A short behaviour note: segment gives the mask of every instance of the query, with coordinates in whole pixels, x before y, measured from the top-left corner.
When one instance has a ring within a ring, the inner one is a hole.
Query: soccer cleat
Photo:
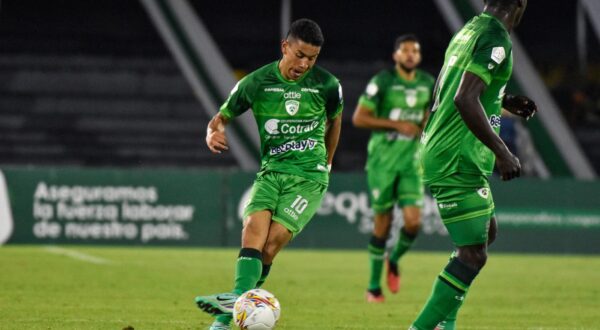
[[[238,296],[232,293],[224,293],[220,294],[206,296],[199,296],[194,299],[198,307],[205,312],[210,314],[214,316],[232,314],[234,305],[236,300],[237,300]]]
[[[385,300],[385,298],[381,291],[381,289],[378,289],[374,290],[367,290],[366,297],[367,302],[370,303],[383,303]]]
[[[445,329],[446,321],[443,321],[439,323],[438,324],[434,329],[435,330],[443,330]]]
[[[209,330],[231,330],[231,326],[228,324],[223,323],[218,321],[214,321],[210,327]]]
[[[386,261],[387,267],[387,284],[390,291],[390,292],[395,293],[394,294],[398,292],[400,287],[400,275],[399,268],[397,263],[390,262],[388,258]]]

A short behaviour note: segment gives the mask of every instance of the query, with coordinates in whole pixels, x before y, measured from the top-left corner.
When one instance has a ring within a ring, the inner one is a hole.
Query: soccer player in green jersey
[[[418,233],[420,225],[420,209],[423,203],[423,188],[418,159],[419,135],[426,120],[434,84],[434,77],[417,68],[421,61],[420,44],[416,36],[410,34],[397,37],[393,53],[394,67],[380,72],[372,78],[359,101],[353,117],[354,126],[373,130],[368,146],[367,175],[371,204],[375,214],[373,232],[368,246],[370,267],[370,278],[366,296],[368,302],[384,302],[384,297],[380,285],[380,281],[384,260],[384,253],[392,222],[394,205],[398,204],[402,209],[404,224],[400,231],[398,241],[387,259],[387,284],[392,293],[398,293],[400,274],[397,264],[402,255],[409,250]]]
[[[282,58],[253,72],[238,82],[219,111],[208,124],[206,142],[212,153],[220,153],[228,149],[224,127],[235,117],[251,108],[257,123],[261,140],[261,167],[253,186],[250,199],[245,207],[241,246],[236,265],[234,288],[228,293],[196,297],[196,303],[201,309],[217,317],[211,330],[230,329],[233,304],[239,295],[264,283],[276,255],[293,237],[300,233],[316,212],[327,189],[330,169],[341,129],[341,114],[343,107],[341,86],[337,78],[315,64],[324,40],[320,27],[313,20],[301,19],[292,23],[286,38],[281,44]]]
[[[497,228],[494,212],[494,204],[488,181],[495,162],[503,181],[520,176],[520,163],[498,136],[502,108],[526,118],[532,117],[537,110],[535,103],[526,97],[505,95],[505,88],[512,72],[512,46],[509,33],[520,21],[527,5],[527,0],[486,0],[483,12],[469,21],[452,39],[446,51],[444,65],[440,72],[434,93],[434,102],[431,115],[421,138],[422,148],[421,160],[424,172],[424,182],[429,186],[438,206],[442,220],[456,248],[449,262],[436,279],[430,296],[424,307],[412,325],[410,330],[455,329],[456,316],[471,284],[486,262],[488,245],[494,240]]]

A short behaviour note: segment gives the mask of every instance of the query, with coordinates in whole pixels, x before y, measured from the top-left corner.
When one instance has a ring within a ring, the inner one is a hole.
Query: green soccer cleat
[[[231,326],[227,324],[218,321],[214,321],[210,327],[209,330],[231,330]]]
[[[214,316],[223,315],[231,315],[233,312],[233,308],[234,304],[238,297],[238,296],[232,293],[223,293],[214,295],[206,296],[199,296],[194,299],[198,307],[205,312],[210,314]]]

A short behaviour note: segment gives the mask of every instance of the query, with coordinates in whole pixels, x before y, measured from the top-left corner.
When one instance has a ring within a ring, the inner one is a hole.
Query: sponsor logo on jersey
[[[458,58],[456,55],[452,55],[449,59],[448,62],[448,66],[453,66],[456,62]]]
[[[491,70],[494,68],[494,64],[493,63],[489,63],[488,65],[488,69]]]
[[[303,87],[302,89],[301,87],[301,92],[317,93],[318,95],[319,91],[318,89],[310,88]]]
[[[489,119],[490,124],[493,128],[497,128],[501,126],[501,120],[500,116],[495,115],[491,115]]]
[[[288,100],[289,99],[300,99],[302,95],[301,93],[294,91],[290,91],[285,93],[284,94],[284,99]]]
[[[467,29],[463,29],[457,34],[454,40],[457,44],[464,44],[468,42],[471,39],[475,32],[472,30]]]
[[[502,47],[495,47],[492,49],[491,58],[492,60],[498,64],[499,64],[504,60],[506,56],[505,49]]]
[[[417,91],[414,89],[407,89],[405,90],[406,96],[406,102],[408,106],[412,108],[413,107],[416,105],[417,101]]]
[[[277,119],[269,119],[264,125],[266,132],[272,135],[279,134],[278,125],[279,127],[279,120]]]
[[[453,203],[439,203],[438,205],[439,209],[443,209],[454,208],[458,206],[459,205],[455,202],[451,202]]]
[[[265,129],[268,133],[272,135],[285,134],[298,134],[307,133],[312,131],[320,125],[318,120],[307,121],[289,120],[270,119],[264,125]]]
[[[300,102],[295,100],[288,100],[285,102],[285,106],[287,113],[293,116],[298,112],[300,106]]]
[[[273,87],[268,87],[263,90],[266,92],[284,92],[284,89],[283,88]]]
[[[366,90],[366,94],[370,97],[372,97],[376,95],[378,91],[378,86],[374,83],[372,82],[368,84]]]
[[[481,188],[477,190],[477,192],[482,198],[487,199],[489,196],[489,189],[487,188]]]
[[[269,155],[276,155],[288,152],[289,151],[298,151],[303,152],[308,149],[309,150],[314,149],[318,142],[318,141],[311,139],[295,141],[289,141],[281,145],[270,148]]]

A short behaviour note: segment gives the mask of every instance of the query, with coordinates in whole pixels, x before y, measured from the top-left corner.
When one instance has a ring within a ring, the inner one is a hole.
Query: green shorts
[[[250,197],[244,209],[244,218],[258,211],[268,210],[272,212],[272,220],[281,224],[285,227],[295,236],[306,226],[319,208],[326,191],[327,191],[327,185],[295,175],[276,172],[265,172],[259,174],[253,185]]]
[[[490,224],[490,220],[494,215],[494,204],[492,195],[487,178],[485,177],[458,175],[454,175],[431,185],[430,188],[433,196],[436,200],[442,221],[447,229],[452,240],[456,246],[462,246],[482,244],[486,243],[488,239],[488,232]]]
[[[387,172],[372,170],[368,170],[367,177],[371,206],[376,213],[385,213],[391,210],[396,202],[400,207],[413,206],[422,207],[424,191],[421,176],[415,173]]]

